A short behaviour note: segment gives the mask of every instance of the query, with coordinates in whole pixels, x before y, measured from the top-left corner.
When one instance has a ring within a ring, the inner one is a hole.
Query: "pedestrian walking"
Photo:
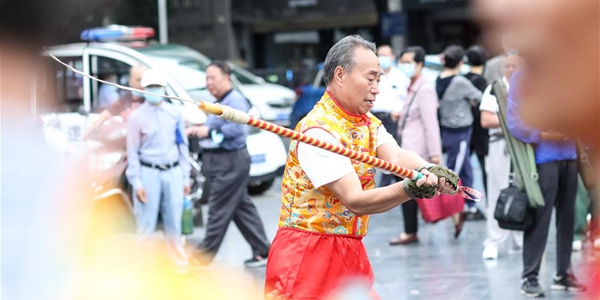
[[[464,186],[472,186],[473,182],[473,173],[470,161],[470,152],[469,145],[473,128],[473,121],[472,106],[477,106],[481,98],[482,94],[468,79],[460,75],[460,69],[463,63],[464,49],[459,46],[453,45],[446,48],[442,55],[443,58],[444,70],[436,80],[436,89],[438,97],[440,101],[439,113],[443,151],[447,153],[447,160],[446,165],[455,172],[458,173],[462,181]],[[467,208],[466,212],[471,215],[481,214],[477,208],[473,200],[466,199]]]
[[[426,52],[421,46],[414,46],[406,49],[401,53],[399,61],[399,69],[411,79],[411,84],[408,90],[407,102],[403,107],[398,124],[398,138],[402,149],[413,151],[421,157],[434,164],[442,164],[441,138],[437,116],[439,101],[435,90],[422,75]],[[402,211],[404,219],[404,232],[389,241],[389,245],[400,245],[418,242],[417,232],[418,228],[418,207],[416,201],[408,201],[402,204]],[[459,216],[455,216],[456,228],[461,233],[463,220]]]
[[[246,267],[258,267],[266,265],[269,248],[269,243],[260,217],[248,194],[247,185],[249,179],[250,157],[246,146],[247,136],[247,126],[227,121],[211,114],[204,125],[189,128],[187,133],[201,138],[203,171],[210,184],[208,199],[209,210],[205,238],[198,246],[198,250],[205,255],[201,260],[202,264],[211,262],[221,245],[229,224],[233,221],[252,248],[252,257],[244,262]],[[239,92],[231,87],[231,68],[223,62],[217,61],[210,64],[206,70],[207,89],[217,99],[217,103],[243,111],[248,112],[250,105],[247,99]]]
[[[572,245],[574,233],[575,201],[577,190],[577,169],[575,143],[569,140],[566,136],[555,131],[540,131],[525,124],[520,118],[518,114],[521,99],[518,92],[520,80],[523,73],[516,73],[512,78],[510,84],[511,88],[508,95],[507,120],[508,128],[513,135],[524,142],[537,144],[535,153],[540,187],[544,197],[545,206],[536,209],[532,212],[533,224],[524,230],[522,283],[521,292],[525,295],[531,297],[544,297],[544,291],[540,285],[538,275],[548,235],[553,208],[556,207],[557,232],[557,258],[556,273],[553,278],[551,288],[555,290],[576,291],[585,291],[586,287],[577,280],[573,272],[571,264]]]
[[[382,70],[382,74],[380,78],[379,87],[380,92],[376,97],[372,111],[373,115],[378,118],[389,133],[395,138],[397,134],[397,121],[405,100],[410,82],[409,78],[394,65],[396,58],[390,45],[380,45],[377,50],[379,64]],[[386,186],[395,181],[394,175],[383,173],[381,179],[380,186]]]
[[[481,110],[481,127],[490,129],[489,152],[486,161],[485,167],[488,172],[488,193],[487,191],[488,198],[486,214],[487,230],[487,237],[483,243],[485,247],[482,254],[483,259],[497,260],[499,247],[509,238],[511,243],[508,253],[520,253],[523,243],[523,234],[519,231],[511,231],[500,228],[497,221],[494,217],[496,206],[501,190],[509,186],[509,178],[511,170],[511,158],[507,148],[507,143],[505,139],[505,135],[510,134],[502,131],[498,114],[501,113],[499,107],[497,98],[500,95],[495,95],[493,91],[493,84],[490,84],[484,92],[479,109]],[[509,52],[504,59],[504,78],[494,83],[502,87],[507,93],[510,89],[509,80],[514,73],[522,67],[522,58],[515,52]]]
[[[473,116],[473,131],[470,142],[470,151],[477,156],[481,168],[484,187],[486,194],[487,192],[487,179],[486,162],[485,158],[488,153],[489,149],[488,145],[489,137],[488,129],[481,127],[481,113],[478,106],[472,106],[471,108]],[[472,82],[475,87],[483,93],[488,86],[488,82],[482,75],[484,70],[484,66],[488,57],[487,51],[483,47],[476,45],[468,48],[466,52],[466,57],[470,67],[470,71],[464,76]]]

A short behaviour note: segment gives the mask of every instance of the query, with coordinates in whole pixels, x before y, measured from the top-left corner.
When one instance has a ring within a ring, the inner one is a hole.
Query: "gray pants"
[[[206,235],[203,241],[199,246],[202,251],[207,251],[210,256],[214,255],[220,247],[230,222],[234,222],[252,248],[253,256],[267,257],[269,250],[269,243],[262,222],[254,205],[251,201],[247,192],[250,164],[250,156],[246,148],[237,151],[214,153],[204,153],[202,158],[203,166],[203,171],[210,182],[210,187],[208,199],[209,208]]]
[[[183,174],[180,166],[164,171],[143,166],[140,169],[140,178],[147,195],[147,203],[143,203],[137,199],[135,192],[133,190],[134,208],[137,224],[137,230],[142,246],[151,242],[151,235],[155,232],[159,212],[161,213],[164,230],[168,242],[167,247],[169,253],[177,265],[187,265],[187,256],[184,250],[183,243],[180,238],[181,234],[181,230],[183,205]]]
[[[524,267],[522,278],[534,279],[538,277],[540,267],[547,240],[553,207],[556,207],[556,216],[557,236],[556,240],[557,252],[557,275],[564,276],[571,269],[571,257],[574,232],[575,204],[577,189],[577,166],[575,161],[558,161],[538,165],[539,182],[545,201],[545,207],[536,209],[532,212],[534,220],[532,225],[524,231],[523,252],[523,259]]]

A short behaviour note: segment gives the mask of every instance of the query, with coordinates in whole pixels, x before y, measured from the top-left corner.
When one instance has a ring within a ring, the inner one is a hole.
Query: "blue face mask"
[[[131,91],[131,95],[137,98],[144,98],[144,94],[140,92],[136,91]]]
[[[392,60],[387,56],[380,56],[378,57],[380,66],[383,70],[385,70],[389,69],[392,65]]]
[[[416,74],[416,64],[414,63],[403,63],[399,65],[399,69],[409,78],[413,78]]]
[[[144,94],[144,98],[150,103],[154,105],[156,105],[160,103],[164,98],[164,97],[153,95],[148,94]],[[164,95],[165,91],[163,87],[148,87],[144,89],[144,90],[151,93]]]

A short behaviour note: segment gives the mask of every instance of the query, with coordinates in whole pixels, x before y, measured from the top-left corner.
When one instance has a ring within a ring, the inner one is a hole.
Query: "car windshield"
[[[253,84],[259,84],[261,80],[255,75],[249,72],[244,69],[232,64],[233,63],[229,63],[229,65],[232,69],[232,73],[235,77],[242,85]]]
[[[175,58],[153,57],[169,75],[182,86],[182,88],[189,92],[206,89],[206,77],[204,72],[197,69],[186,64],[181,64],[181,61]]]
[[[168,72],[172,73],[176,69],[175,66],[182,66],[193,70],[201,71],[203,75],[206,68],[212,60],[195,50],[186,47],[173,45],[174,46],[165,46],[142,48],[137,50],[151,57],[156,59],[169,68]],[[252,84],[257,84],[261,83],[261,79],[248,71],[233,64],[228,62],[228,64],[232,69],[232,73],[239,83],[243,85]],[[184,75],[176,74],[169,74],[175,79],[181,82],[185,81],[189,82],[190,78],[186,79]],[[195,88],[194,84],[190,82],[189,87]],[[183,82],[182,84],[187,91],[187,88]]]

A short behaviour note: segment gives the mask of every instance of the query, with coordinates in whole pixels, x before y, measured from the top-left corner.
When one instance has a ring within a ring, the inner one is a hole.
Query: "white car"
[[[164,71],[168,78],[167,94],[190,100],[195,91],[186,89],[170,74],[159,60],[152,56],[144,53],[144,46],[137,43],[129,46],[115,43],[90,42],[51,47],[46,50],[66,63],[79,70],[100,78],[110,75],[116,75],[118,83],[126,84],[130,67],[140,64]],[[256,129],[251,129],[247,140],[248,149],[252,158],[249,189],[254,194],[261,193],[267,190],[272,184],[274,180],[282,172],[288,154],[280,137],[272,133]],[[56,73],[55,84],[62,107],[57,111],[52,112],[54,119],[63,119],[78,113],[98,112],[98,91],[101,85],[96,81],[85,78],[69,70],[55,62],[49,62],[48,66]],[[173,103],[181,106],[186,124],[200,124],[206,122],[206,116],[195,104],[185,101],[173,101]],[[71,128],[69,135],[76,136],[82,134],[85,128]],[[153,46],[153,49],[176,47],[182,47],[175,45]],[[204,77],[196,77],[200,86],[206,86],[202,82]],[[197,75],[197,70],[188,70],[192,72]]]
[[[286,87],[276,84],[268,83],[263,79],[251,73],[244,69],[229,63],[232,70],[232,80],[233,86],[243,94],[252,104],[258,111],[264,120],[285,126],[289,125],[292,108],[296,96],[294,91]],[[155,45],[135,49],[148,56],[156,59],[165,65],[169,65],[171,69],[180,66],[199,71],[203,73],[207,66],[211,63],[210,59],[199,52],[185,46],[179,45]],[[205,79],[198,76],[192,76],[185,79],[191,86],[196,85],[196,91],[200,92],[200,86],[205,86]],[[202,95],[205,100],[215,100],[207,93],[197,93],[197,95]],[[183,77],[172,72],[173,77]],[[198,83],[193,83],[193,81],[198,81]]]

